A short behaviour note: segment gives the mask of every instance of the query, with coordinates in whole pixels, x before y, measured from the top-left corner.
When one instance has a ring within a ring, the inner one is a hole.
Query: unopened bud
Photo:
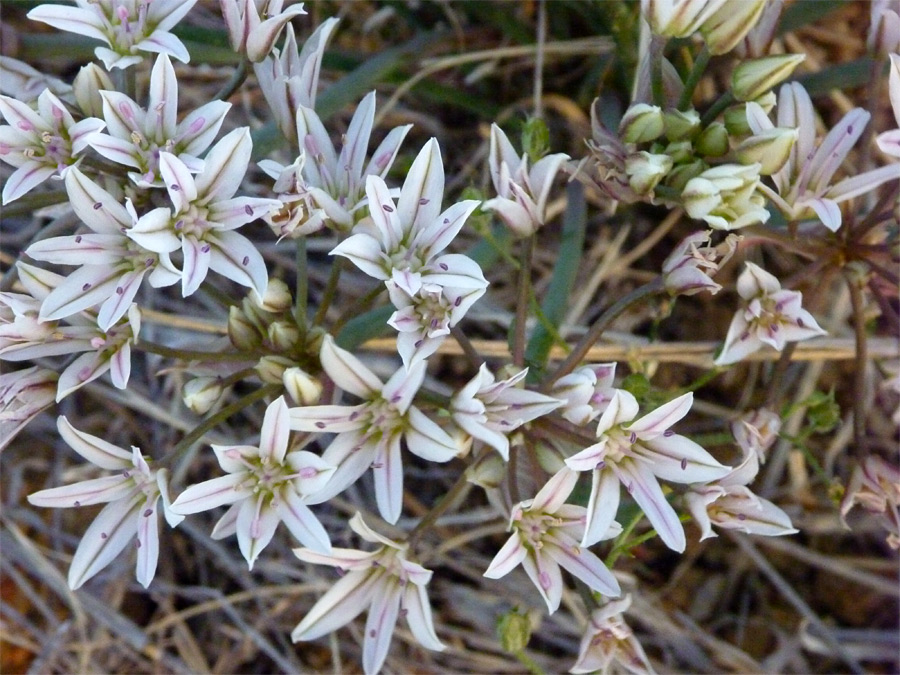
[[[772,175],[780,170],[788,160],[795,141],[798,137],[798,130],[794,128],[776,128],[768,129],[745,140],[736,148],[735,154],[740,163],[745,164],[759,163],[760,167],[759,174],[764,175]]]
[[[662,111],[658,106],[654,106],[644,103],[636,103],[626,111],[619,126],[620,137],[627,143],[640,143],[655,140],[663,134],[664,126]]]
[[[666,137],[671,141],[678,141],[692,138],[698,130],[700,123],[700,114],[695,110],[682,111],[675,109],[670,109],[665,112],[663,116]]]
[[[729,135],[724,124],[717,122],[710,125],[700,133],[694,143],[694,147],[696,152],[706,157],[720,157],[726,154],[729,149]]]
[[[681,191],[690,180],[709,168],[709,164],[699,159],[697,159],[689,163],[677,165],[666,177],[665,186]]]
[[[531,164],[533,164],[549,153],[550,147],[550,137],[549,130],[545,121],[536,117],[532,117],[526,121],[521,134],[522,144],[523,151],[527,154]]]
[[[805,54],[786,54],[769,56],[742,62],[735,69],[732,76],[732,93],[738,101],[749,101],[761,96],[790,76],[798,65],[805,59]]]
[[[497,629],[502,648],[509,653],[517,654],[523,651],[529,643],[533,627],[531,618],[517,609],[513,609],[501,616],[498,622]]]
[[[108,74],[96,64],[92,63],[81,68],[73,81],[73,91],[77,104],[86,117],[103,117],[103,102],[99,90],[115,90]]]
[[[652,191],[673,166],[672,158],[667,155],[653,154],[641,151],[641,152],[632,153],[626,158],[625,167],[630,186],[638,195],[647,195]]]
[[[182,398],[185,406],[198,415],[202,415],[210,411],[223,394],[224,389],[220,377],[197,377],[185,383],[182,389]]]
[[[679,164],[692,161],[694,154],[693,144],[687,140],[670,142],[662,152],[671,158],[675,164]]]
[[[726,2],[701,25],[700,30],[711,54],[716,55],[723,54],[733,49],[757,23],[766,5],[766,0],[742,0],[738,2]]]
[[[275,350],[283,352],[291,351],[297,344],[300,339],[300,332],[295,323],[286,321],[275,321],[268,326],[268,341]]]
[[[247,318],[238,306],[232,306],[229,308],[228,331],[229,338],[233,345],[239,349],[245,351],[250,351],[257,347],[261,344],[261,336],[256,328]]]
[[[491,452],[486,454],[477,462],[469,467],[466,472],[466,480],[485,489],[491,489],[498,488],[506,475],[506,465],[500,454]]]
[[[292,298],[291,293],[286,283],[279,279],[270,279],[264,294],[261,298],[255,290],[251,290],[250,296],[257,305],[257,306],[266,311],[273,313],[280,313],[289,310],[292,305]]]
[[[261,357],[254,369],[265,384],[283,384],[284,374],[288,368],[294,367],[294,362],[290,359],[286,357],[274,355],[269,355]]]
[[[284,370],[282,377],[284,388],[297,405],[306,406],[318,404],[323,388],[321,382],[299,367],[293,366]]]

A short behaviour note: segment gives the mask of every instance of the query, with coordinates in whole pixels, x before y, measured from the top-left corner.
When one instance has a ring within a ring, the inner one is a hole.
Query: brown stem
[[[865,429],[866,410],[865,399],[866,360],[867,354],[867,339],[865,327],[864,303],[860,287],[849,270],[844,270],[850,297],[855,338],[856,353],[854,375],[854,393],[853,400],[854,416],[853,425],[855,450],[858,458],[864,457],[866,448]]]

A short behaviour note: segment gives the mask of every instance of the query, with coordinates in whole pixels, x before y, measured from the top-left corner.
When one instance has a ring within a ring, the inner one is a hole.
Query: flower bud
[[[292,305],[292,295],[286,283],[279,279],[270,279],[264,294],[261,298],[255,290],[251,290],[250,295],[254,302],[263,310],[273,313],[280,313],[291,309]]]
[[[285,352],[291,351],[297,344],[300,339],[300,332],[295,323],[286,321],[275,321],[268,326],[268,341],[276,351]]]
[[[285,369],[282,378],[283,385],[291,398],[299,405],[304,406],[314,405],[318,403],[323,389],[321,382],[299,367],[294,366]]]
[[[882,58],[896,52],[900,51],[900,3],[895,0],[872,0],[870,7],[870,21],[867,39],[867,47],[874,56]]]
[[[798,136],[798,130],[794,128],[783,128],[777,127],[762,132],[744,140],[735,150],[735,154],[740,164],[747,164],[760,163],[760,175],[771,175],[779,171],[787,161],[790,156],[791,150]]]
[[[694,156],[694,151],[693,144],[687,140],[670,142],[662,152],[671,158],[675,164],[679,164],[688,162],[692,160]]]
[[[641,151],[630,154],[626,159],[626,173],[628,177],[630,187],[639,195],[648,195],[673,166],[673,160],[667,155],[653,154]]]
[[[709,226],[715,229],[730,230],[735,229],[759,222],[765,223],[771,214],[765,209],[765,201],[762,196],[755,193],[759,180],[759,165],[725,164],[706,170],[699,176],[690,180],[682,192],[683,206],[691,217],[705,220]]]
[[[732,93],[738,101],[747,101],[755,99],[770,91],[776,86],[792,74],[795,69],[805,58],[805,54],[786,54],[759,58],[742,62],[734,70],[732,77]]]
[[[699,29],[702,24],[713,14],[718,6],[722,4],[724,0],[644,0],[641,4],[641,10],[653,33],[670,37],[687,37]]]
[[[232,306],[229,308],[228,331],[229,338],[233,345],[239,349],[245,351],[250,351],[261,345],[261,336],[258,330],[247,318],[238,306]]]
[[[513,609],[501,616],[498,622],[497,629],[502,648],[509,653],[517,654],[524,650],[530,640],[532,629],[532,622],[527,613],[523,614],[517,609]]]
[[[467,481],[486,489],[494,489],[499,487],[503,480],[506,474],[506,464],[501,456],[497,453],[491,452],[483,455],[481,459],[467,469],[466,473]]]
[[[697,159],[689,163],[677,165],[666,177],[665,182],[666,186],[680,191],[683,190],[688,181],[698,176],[710,166],[702,160]]]
[[[716,55],[723,54],[733,49],[747,34],[756,24],[762,14],[766,4],[766,0],[740,0],[740,2],[728,2],[724,4],[715,12],[700,26],[700,30],[711,54]]]
[[[202,415],[210,411],[223,394],[224,390],[220,377],[197,377],[185,383],[182,389],[182,398],[185,406],[198,415]]]
[[[77,104],[85,116],[103,118],[103,105],[99,90],[115,90],[108,74],[98,64],[92,63],[81,68],[75,78],[73,84],[73,90]]]
[[[259,359],[254,369],[265,384],[283,384],[285,371],[290,368],[294,367],[294,362],[290,359],[286,357],[274,355],[268,355]]]
[[[629,107],[622,119],[619,126],[620,137],[627,143],[640,143],[655,140],[663,134],[664,126],[662,111],[658,106],[654,106],[644,103],[636,103]]]
[[[665,112],[663,116],[666,137],[671,141],[678,141],[692,138],[699,129],[700,121],[700,114],[695,110],[682,111],[675,109],[670,109]]]
[[[703,130],[694,142],[694,148],[696,152],[706,157],[720,157],[726,154],[729,149],[729,135],[726,127],[721,123],[717,122],[711,124]]]

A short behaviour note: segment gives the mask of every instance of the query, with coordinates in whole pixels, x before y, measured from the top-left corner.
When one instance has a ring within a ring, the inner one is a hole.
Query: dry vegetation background
[[[887,357],[897,357],[896,328],[875,305],[868,309],[870,340],[866,362],[856,362],[848,296],[840,275],[803,278],[792,255],[767,249],[767,267],[788,286],[804,292],[804,304],[830,333],[829,350],[796,349],[793,360],[751,360],[703,383],[692,415],[680,428],[724,461],[734,458],[723,418],[777,400],[785,409],[817,392],[833,391],[839,411],[832,428],[808,436],[806,453],[781,440],[755,486],[789,513],[801,534],[780,538],[723,535],[698,544],[698,529],[688,524],[688,551],[679,557],[652,538],[617,563],[616,572],[637,581],[628,621],[661,672],[899,672],[897,558],[874,521],[856,513],[849,532],[839,522],[836,500],[856,461],[867,451],[896,452],[895,394],[880,387]],[[362,639],[359,619],[324,642],[291,644],[288,633],[334,578],[331,570],[300,564],[289,551],[294,544],[281,530],[250,574],[233,541],[208,539],[216,513],[189,517],[177,530],[163,533],[159,573],[147,592],[134,581],[130,557],[123,555],[76,594],[66,590],[65,568],[92,509],[54,511],[31,508],[24,499],[32,491],[86,477],[54,431],[56,414],[67,414],[82,429],[119,445],[161,455],[198,422],[179,402],[184,373],[140,352],[126,393],[99,380],[32,424],[2,455],[2,609],[0,669],[3,673],[149,672],[357,672]],[[343,19],[325,59],[319,110],[333,130],[347,124],[355,102],[373,88],[378,90],[380,131],[413,122],[395,169],[394,182],[427,138],[437,136],[444,151],[449,199],[470,185],[490,193],[486,164],[489,124],[495,120],[512,129],[531,109],[536,3],[530,2],[358,2],[308,2],[309,15],[293,21],[301,36],[330,15]],[[576,597],[565,597],[562,611],[549,617],[521,570],[495,583],[481,577],[507,529],[475,488],[432,536],[426,565],[436,572],[429,591],[439,635],[449,648],[440,654],[421,649],[399,625],[385,672],[514,673],[524,669],[496,639],[496,618],[515,605],[532,609],[537,625],[526,654],[547,673],[564,672],[576,655],[584,613]],[[624,108],[635,55],[636,3],[551,1],[543,86],[553,150],[583,157],[590,102],[601,92],[609,105]],[[619,374],[644,373],[662,390],[683,387],[702,378],[734,312],[737,264],[731,262],[717,278],[725,291],[646,307],[619,318],[594,360],[619,360]],[[778,47],[808,55],[799,71],[828,127],[856,104],[869,108],[877,129],[891,126],[886,88],[871,86],[865,46],[869,7],[867,2],[806,2],[789,5]],[[588,223],[575,288],[565,318],[574,339],[603,307],[657,273],[665,254],[698,224],[643,205],[614,213],[598,195],[588,194]],[[177,65],[182,110],[207,102],[231,74],[233,62],[216,3],[200,3],[177,30],[195,56],[190,65]],[[2,51],[69,80],[91,56],[92,44],[29,22],[23,16],[35,3],[3,2]],[[492,246],[469,226],[458,243],[479,252],[492,287],[466,319],[466,331],[488,350],[503,354],[516,295],[514,280],[497,261],[509,242]],[[144,320],[156,342],[212,339],[223,326],[223,311],[199,292],[186,312],[182,298],[168,294]],[[248,125],[254,130],[256,158],[283,155],[252,77],[234,96],[225,129]],[[408,464],[405,519],[420,516],[453,481],[459,466]],[[7,270],[48,219],[10,211],[3,215],[2,266]],[[548,287],[562,236],[559,217],[540,233],[534,284],[539,298]],[[356,487],[316,511],[330,533],[346,531],[340,524],[371,501]],[[261,225],[244,230],[261,243],[271,273],[291,281],[293,258]],[[310,238],[312,298],[327,280],[333,239]],[[699,108],[722,91],[731,62],[716,60],[694,99]],[[216,438],[247,439],[259,428],[261,410],[232,419]],[[461,358],[449,353],[437,362],[443,380],[464,383],[472,373]],[[202,480],[218,472],[206,444],[198,444],[191,479]],[[854,443],[853,408],[865,414],[865,450]],[[361,277],[341,289],[343,307],[367,289]],[[248,193],[266,196],[269,180],[252,170]],[[862,367],[866,372],[862,406],[852,376]],[[790,435],[802,432],[803,410],[784,427]],[[778,392],[766,389],[774,369],[783,370]],[[565,189],[551,208],[560,215],[565,208]],[[884,291],[896,311],[896,287]]]

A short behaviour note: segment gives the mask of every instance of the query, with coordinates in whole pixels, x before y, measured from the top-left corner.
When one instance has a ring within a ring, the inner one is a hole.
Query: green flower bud
[[[103,118],[103,102],[99,92],[103,90],[115,90],[109,75],[99,65],[92,63],[80,69],[73,82],[73,91],[77,104],[85,116]]]
[[[228,331],[229,338],[234,346],[243,351],[250,351],[260,346],[262,341],[262,337],[254,324],[250,322],[238,306],[232,306],[229,308]]]
[[[514,609],[501,616],[498,622],[497,629],[502,648],[508,653],[517,654],[524,650],[530,640],[532,629],[532,622],[528,615],[521,613],[518,609]]]
[[[726,2],[710,17],[700,26],[700,30],[711,54],[716,55],[723,54],[733,49],[757,23],[766,5],[766,0],[741,0],[737,2]]]
[[[694,156],[694,149],[691,141],[684,140],[682,141],[676,141],[668,144],[662,153],[670,157],[675,164],[685,163],[693,160]]]
[[[185,406],[198,415],[202,415],[210,411],[223,394],[224,388],[219,377],[204,376],[195,378],[185,383],[182,389],[182,398]]]
[[[491,489],[498,488],[502,482],[506,474],[506,464],[500,455],[492,452],[486,454],[477,462],[468,468],[466,472],[466,480],[485,489]]]
[[[550,152],[550,137],[549,130],[544,120],[537,118],[529,118],[523,127],[521,137],[523,150],[528,155],[529,161],[533,164]]]
[[[292,298],[291,293],[286,283],[279,279],[270,279],[263,297],[261,299],[255,290],[251,290],[250,296],[260,309],[273,313],[280,313],[289,310],[292,306]]]
[[[637,103],[629,107],[622,119],[619,128],[619,135],[626,143],[639,143],[652,141],[658,138],[663,134],[664,126],[662,111],[658,106],[654,106],[644,103]]]
[[[699,129],[700,121],[700,114],[695,110],[682,111],[675,109],[670,109],[665,112],[663,116],[666,137],[671,141],[678,141],[692,138]]]
[[[639,195],[648,195],[673,167],[673,160],[667,155],[653,154],[641,151],[630,154],[625,161],[625,170],[628,177],[630,187]]]
[[[318,403],[323,389],[321,382],[299,367],[294,366],[286,369],[282,376],[282,381],[285,388],[289,395],[298,405],[303,406],[314,405]]]
[[[707,163],[699,159],[695,159],[694,161],[676,166],[666,177],[665,182],[666,186],[677,190],[682,191],[687,183],[693,178],[699,175],[710,167]]]
[[[286,357],[274,355],[268,355],[261,358],[254,368],[258,375],[265,384],[283,384],[284,374],[287,369],[294,367],[294,362],[290,359]]]
[[[697,153],[706,157],[720,157],[726,154],[729,149],[729,135],[725,125],[718,122],[711,124],[699,134],[694,143],[694,148]]]
[[[805,54],[785,54],[758,58],[742,62],[735,69],[732,75],[732,93],[738,101],[749,101],[761,96],[790,76],[794,70],[805,58]]]
[[[278,351],[285,352],[291,351],[297,344],[300,339],[300,332],[295,323],[286,321],[276,321],[269,325],[268,330],[268,339],[273,348]]]
[[[760,164],[760,175],[772,175],[781,169],[787,161],[794,143],[798,137],[798,130],[794,128],[772,128],[745,140],[735,149],[735,154],[740,164]]]

